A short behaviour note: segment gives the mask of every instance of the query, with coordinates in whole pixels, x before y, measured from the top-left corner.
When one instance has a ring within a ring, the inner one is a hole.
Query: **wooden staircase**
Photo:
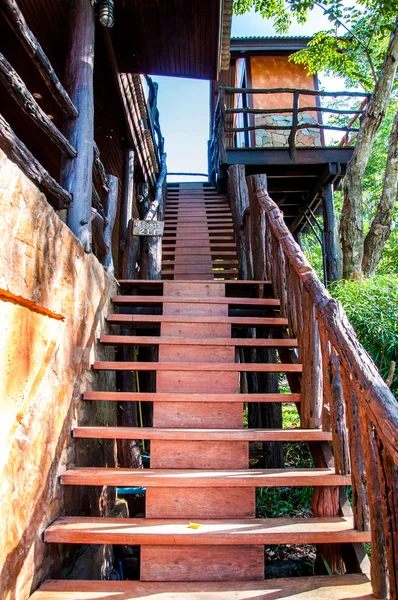
[[[108,327],[134,327],[135,335],[121,335],[116,331],[102,334],[101,343],[110,345],[159,346],[158,362],[95,362],[94,370],[156,371],[156,393],[122,392],[86,392],[82,401],[153,402],[153,428],[103,427],[77,427],[72,434],[77,438],[138,439],[150,440],[150,469],[96,468],[73,468],[61,475],[61,484],[71,486],[142,486],[146,488],[145,519],[96,518],[73,516],[61,517],[46,529],[45,541],[56,544],[128,544],[140,546],[140,581],[48,581],[31,597],[35,600],[72,600],[105,598],[186,599],[319,599],[373,598],[367,576],[359,574],[264,581],[264,546],[272,544],[346,544],[371,541],[369,532],[355,530],[351,516],[300,518],[256,518],[256,487],[312,486],[316,488],[347,486],[351,476],[337,474],[332,466],[303,469],[249,469],[249,441],[292,441],[329,446],[333,434],[321,429],[248,429],[244,427],[244,403],[253,401],[253,395],[239,393],[241,373],[250,371],[287,373],[299,383],[301,364],[285,358],[293,354],[298,341],[287,336],[287,320],[279,315],[279,300],[272,299],[272,287],[268,281],[237,281],[236,255],[229,210],[225,199],[207,187],[182,185],[169,191],[164,242],[163,281],[120,281],[122,295],[114,298],[115,307],[123,307],[123,313],[108,315]],[[258,364],[237,362],[237,347],[274,347],[279,354],[278,362]],[[285,394],[257,394],[254,401],[300,403],[300,391]],[[268,332],[271,338],[239,338],[242,326]],[[142,327],[153,329],[153,335],[138,335]]]

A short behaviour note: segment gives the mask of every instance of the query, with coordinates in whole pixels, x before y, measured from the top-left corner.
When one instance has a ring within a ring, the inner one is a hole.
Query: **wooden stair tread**
[[[280,363],[197,363],[173,362],[146,362],[114,361],[95,361],[93,367],[96,370],[114,370],[151,371],[206,371],[229,372],[280,372],[285,373],[289,372],[302,373],[302,364]]]
[[[158,285],[162,283],[161,281],[157,280],[127,280],[119,279],[118,282],[119,286],[123,288],[124,287],[138,286],[143,284]],[[264,285],[271,286],[271,282],[267,280],[238,280],[230,284],[248,285],[259,284]],[[191,280],[184,282],[191,284],[200,283],[198,284],[203,284],[203,280]],[[207,286],[207,283],[220,284],[219,282],[209,281],[211,282],[205,282]],[[231,244],[232,246],[236,246],[236,244]],[[178,283],[184,283],[183,280]]]
[[[231,317],[209,316],[192,316],[166,315],[140,315],[118,314],[110,314],[106,317],[108,323],[122,324],[135,323],[204,323],[223,324],[255,326],[257,325],[268,326],[288,326],[288,319],[280,317]]]
[[[347,575],[321,576],[271,579],[263,581],[247,581],[187,582],[158,582],[118,581],[48,580],[31,596],[31,600],[109,600],[113,597],[117,600],[190,600],[342,600],[371,600],[375,598],[371,591],[371,585],[367,576],[360,574],[351,574]]]
[[[100,391],[88,391],[83,394],[83,400],[116,401],[130,401],[173,402],[224,403],[261,402],[285,402],[296,403],[301,401],[301,395],[296,393],[292,394],[210,394],[188,393],[165,393],[153,392],[147,393],[108,391],[104,392]]]
[[[169,488],[232,487],[254,487],[337,486],[343,486],[351,484],[351,476],[336,474],[333,469],[323,468],[295,469],[240,469],[236,470],[204,469],[139,469],[100,467],[77,467],[68,470],[61,475],[61,483],[65,485],[93,485],[100,486],[105,485],[123,487],[136,486]]]
[[[211,429],[201,428],[197,429],[177,428],[137,427],[107,426],[86,426],[84,427],[74,427],[73,432],[74,437],[85,438],[107,438],[111,439],[178,440],[218,441],[227,440],[238,441],[242,440],[247,441],[332,441],[332,433],[318,429],[253,429],[249,428],[237,429]]]
[[[60,517],[45,530],[44,538],[47,543],[109,544],[166,545],[258,545],[301,543],[299,544],[328,543],[371,542],[370,532],[363,532],[354,529],[352,517],[322,518],[291,518],[202,520],[198,529],[189,529],[187,520],[178,520],[83,517]]]
[[[179,345],[218,346],[255,347],[266,347],[275,348],[282,347],[293,348],[298,346],[297,339],[250,338],[189,338],[173,337],[151,336],[110,335],[106,334],[100,336],[100,342],[104,344],[115,345],[136,345],[140,346],[153,345]]]
[[[116,305],[143,304],[147,305],[150,304],[177,303],[214,304],[243,305],[251,305],[279,307],[281,302],[277,299],[271,298],[255,298],[213,297],[187,297],[178,295],[172,296],[149,296],[138,295],[136,296],[127,295],[123,296],[114,296],[111,301]]]

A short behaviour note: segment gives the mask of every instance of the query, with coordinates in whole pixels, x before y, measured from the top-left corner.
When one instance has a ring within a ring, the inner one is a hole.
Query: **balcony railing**
[[[288,147],[292,162],[296,162],[298,145],[317,147],[324,147],[324,131],[344,132],[344,135],[338,146],[350,145],[355,140],[359,130],[356,122],[365,111],[369,98],[369,94],[358,92],[329,92],[321,90],[289,88],[236,88],[220,86],[214,117],[212,138],[209,145],[209,154],[210,170],[214,173],[221,164],[227,164],[227,148],[242,148],[251,149],[261,147]],[[358,108],[342,109],[321,105],[321,98],[352,98],[363,100]],[[278,108],[255,108],[248,105],[263,95],[272,96],[272,103]],[[347,116],[348,122],[342,125],[323,122],[322,115],[337,115],[341,117]],[[304,96],[308,105],[308,96],[315,98],[314,106],[303,105],[299,102]],[[291,95],[292,101],[285,103],[291,106],[280,106],[286,94]],[[257,143],[256,134],[263,131],[265,143]],[[275,131],[279,136],[273,138]]]

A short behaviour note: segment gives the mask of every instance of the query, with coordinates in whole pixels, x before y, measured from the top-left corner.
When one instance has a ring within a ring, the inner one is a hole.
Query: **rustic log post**
[[[398,508],[398,468],[394,463],[389,453],[388,449],[379,436],[376,433],[377,445],[377,460],[380,481],[382,510],[385,541],[386,557],[388,572],[390,600],[398,600],[398,526],[397,522]]]
[[[382,498],[381,494],[375,433],[365,409],[361,403],[359,405],[359,416],[361,428],[361,433],[363,453],[366,472],[366,479],[368,494],[370,526],[372,541],[371,572],[371,580],[373,593],[378,598],[387,598],[387,571],[385,538],[383,524]]]
[[[119,236],[119,247],[122,252],[126,249],[127,237],[127,230],[129,222],[132,217],[132,212],[134,192],[134,151],[130,149],[124,149],[123,165],[122,190],[120,213]]]
[[[243,216],[242,227],[243,235],[245,246],[245,252],[247,263],[247,279],[252,281],[253,277],[253,262],[251,242],[250,235],[251,222],[250,221],[250,208],[247,208],[244,212]]]
[[[107,184],[109,191],[104,202],[104,206],[107,222],[104,233],[105,242],[110,249],[107,255],[104,259],[103,264],[106,269],[110,274],[114,274],[114,266],[112,252],[112,237],[113,229],[116,217],[118,200],[118,177],[111,175],[107,175]]]
[[[331,428],[333,440],[334,462],[335,471],[339,474],[346,475],[350,473],[350,467],[349,448],[347,432],[347,427],[339,358],[334,348],[330,346],[322,326],[320,319],[318,319],[318,324],[320,335],[322,359],[323,381],[323,403],[329,406]]]
[[[225,106],[226,102],[225,97],[225,90],[221,87],[219,90],[219,108],[220,112],[219,129],[219,156],[220,164],[222,165],[227,163],[226,142],[226,134],[225,129],[226,129]]]
[[[312,429],[321,428],[322,422],[323,390],[322,387],[322,369],[320,345],[319,333],[314,304],[313,304],[307,291],[304,289],[303,298],[303,306],[304,322],[302,334],[301,349],[301,361],[303,366],[302,377],[302,386],[300,411],[301,427]]]
[[[139,258],[140,249],[141,241],[139,236],[133,235],[133,220],[130,220],[127,231],[127,244],[125,252],[123,252],[122,257],[122,265],[121,270],[123,279],[131,280],[136,278],[136,265]]]
[[[266,221],[265,212],[260,206],[257,199],[257,191],[267,185],[265,175],[253,175],[246,178],[249,195],[250,213],[250,239],[253,270],[252,274],[253,279],[263,281],[267,279],[266,251]],[[274,428],[282,427],[282,412],[280,403],[250,403],[249,408],[249,425],[253,427]],[[281,468],[284,464],[283,444],[276,442],[265,442],[263,446],[264,452],[264,468]],[[258,391],[264,393],[275,393],[279,392],[278,376],[274,373],[252,374],[251,378],[257,377]],[[276,362],[276,351],[272,349],[249,350],[246,355],[248,362]]]
[[[51,64],[38,41],[29,28],[22,13],[15,0],[1,0],[0,5],[8,22],[21,43],[35,64],[54,99],[58,104],[65,114],[71,118],[77,117],[79,112],[60,82]]]
[[[237,242],[237,251],[239,262],[239,277],[244,280],[248,279],[249,268],[245,235],[244,218],[245,211],[249,206],[249,202],[248,191],[245,176],[245,165],[232,165],[229,169],[229,187],[231,210],[234,225],[236,244]]]
[[[324,233],[324,245],[326,269],[326,281],[327,285],[339,279],[340,280],[337,256],[335,238],[335,222],[332,184],[327,184],[321,187],[323,217]]]
[[[293,104],[292,125],[290,133],[288,139],[289,151],[290,157],[292,162],[295,163],[297,159],[296,138],[296,134],[299,127],[298,122],[298,118],[299,98],[300,94],[299,90],[295,90],[293,97]]]
[[[100,214],[96,208],[92,207],[91,209],[92,233],[92,250],[100,262],[103,263],[103,261],[109,252],[110,248],[105,242],[104,235],[105,225],[105,221],[104,217]]]
[[[352,482],[352,498],[354,521],[354,526],[361,531],[369,531],[369,511],[368,496],[366,486],[366,474],[363,447],[361,436],[361,424],[359,418],[358,396],[347,373],[343,370],[342,375],[343,390],[349,436],[350,459]]]
[[[266,175],[253,175],[246,178],[249,193],[250,215],[250,235],[253,260],[253,278],[256,280],[267,280],[265,259],[265,213],[263,209],[259,204],[257,198],[257,192],[261,189],[267,189],[267,184]]]
[[[61,178],[62,185],[73,195],[73,201],[68,210],[68,224],[70,228],[82,243],[86,252],[91,252],[91,213],[92,177],[94,146],[94,91],[93,84],[95,21],[94,9],[88,0],[72,0],[69,4],[69,47],[66,68],[66,87],[73,102],[79,111],[78,119],[65,119],[65,135],[78,154],[76,159],[63,159]]]

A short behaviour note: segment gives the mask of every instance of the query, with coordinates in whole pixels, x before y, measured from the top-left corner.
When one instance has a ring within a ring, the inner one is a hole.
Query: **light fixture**
[[[104,0],[100,3],[99,12],[99,19],[101,24],[105,27],[110,28],[114,26],[114,0]]]
[[[35,99],[41,99],[43,98],[42,94],[38,92],[35,92],[32,94]]]

